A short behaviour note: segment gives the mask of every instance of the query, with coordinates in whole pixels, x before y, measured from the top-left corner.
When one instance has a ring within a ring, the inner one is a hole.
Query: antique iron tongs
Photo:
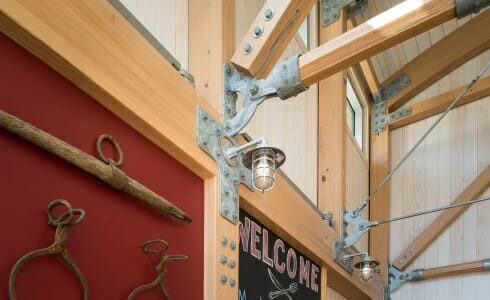
[[[16,296],[15,283],[18,272],[26,263],[32,259],[43,256],[59,254],[76,275],[82,286],[84,298],[82,299],[89,300],[87,283],[82,273],[69,254],[67,250],[68,238],[68,228],[81,222],[85,215],[85,211],[82,209],[73,209],[71,203],[63,199],[59,199],[51,202],[48,206],[47,212],[48,216],[48,224],[56,227],[54,243],[49,247],[33,251],[25,255],[17,261],[11,271],[9,279],[9,294],[11,300],[17,300]],[[67,209],[56,218],[53,216],[53,212],[56,206],[63,206]]]
[[[159,264],[156,266],[156,270],[157,276],[155,280],[147,284],[141,286],[133,290],[128,296],[127,300],[134,300],[135,296],[142,292],[155,287],[159,285],[161,290],[163,294],[167,300],[171,300],[170,296],[166,290],[163,284],[163,279],[167,273],[167,264],[169,261],[182,260],[188,259],[186,255],[162,255],[168,248],[168,243],[163,240],[151,240],[143,243],[143,252],[150,254],[151,253],[157,254],[159,256],[160,260]],[[161,244],[164,246],[160,249],[153,249],[148,246],[153,244]]]

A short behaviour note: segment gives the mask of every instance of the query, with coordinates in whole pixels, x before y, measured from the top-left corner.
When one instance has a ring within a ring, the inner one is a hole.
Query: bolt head
[[[232,71],[231,67],[227,64],[225,64],[225,74],[229,77],[231,76],[233,72]]]
[[[220,239],[222,245],[225,246],[227,245],[228,241],[228,239],[224,236],[223,235]]]
[[[231,269],[235,268],[236,264],[237,263],[233,260],[231,258],[229,262],[229,266]]]
[[[220,280],[224,285],[227,281],[227,276],[223,274],[221,274],[220,276]]]
[[[264,30],[263,26],[259,25],[260,26],[255,27],[253,35],[256,38],[258,38],[263,34]]]
[[[235,241],[230,241],[230,245],[229,245],[231,250],[235,250],[236,249],[236,245]]]
[[[264,20],[267,21],[268,21],[272,19],[275,13],[274,9],[270,8],[267,8],[264,13]]]
[[[251,95],[255,96],[256,95],[258,94],[259,90],[259,89],[258,85],[254,84],[253,84],[249,91]]]
[[[236,284],[236,280],[232,278],[231,277],[229,283],[231,287],[234,287]]]
[[[220,263],[225,264],[226,264],[227,260],[227,257],[225,255],[221,255],[220,258]]]
[[[325,211],[327,212],[323,212],[322,215],[323,220],[331,220],[333,218],[333,214],[331,212]]]
[[[246,55],[250,54],[252,52],[253,48],[252,44],[248,43],[244,46],[243,53]]]

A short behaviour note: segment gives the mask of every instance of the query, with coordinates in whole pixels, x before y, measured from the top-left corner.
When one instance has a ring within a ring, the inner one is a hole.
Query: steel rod
[[[357,210],[361,211],[371,200],[379,191],[384,185],[398,170],[401,166],[411,155],[416,149],[425,139],[432,131],[441,121],[463,97],[469,90],[481,77],[488,69],[490,66],[490,61],[488,61],[476,76],[472,80],[466,87],[454,100],[424,134],[399,162],[390,171],[386,176],[378,185],[375,189],[365,200],[361,202],[357,209]]]
[[[373,223],[372,227],[386,223],[390,223],[391,222],[409,218],[418,216],[432,213],[444,210],[449,209],[455,208],[481,202],[490,200],[490,196],[486,198],[482,198],[474,200],[464,202],[450,205],[433,209],[428,210],[411,214],[386,220],[377,222],[371,222]]]
[[[135,180],[127,176],[116,167],[104,163],[98,159],[32,125],[4,111],[0,110],[0,127],[38,146],[71,164],[93,175],[113,187],[121,190],[145,203],[186,223],[191,223],[192,219],[183,211],[173,204]]]

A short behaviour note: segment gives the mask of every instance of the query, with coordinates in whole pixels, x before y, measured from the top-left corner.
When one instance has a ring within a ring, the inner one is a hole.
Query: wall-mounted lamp
[[[268,145],[264,137],[260,137],[260,138],[236,147],[225,146],[224,153],[226,162],[231,165],[236,165],[236,158],[240,152],[255,146],[255,148],[246,152],[242,158],[242,165],[252,172],[252,186],[257,190],[263,192],[271,190],[273,188],[275,181],[275,173],[276,169],[283,165],[286,157],[283,151],[275,147]]]
[[[353,258],[353,257],[360,256],[360,261],[355,264],[354,267],[359,270],[359,277],[360,281],[366,284],[371,281],[375,273],[379,273],[379,262],[373,259],[369,256],[367,252],[362,253],[350,254],[343,255],[342,259],[344,263],[351,263]]]
[[[374,260],[367,255],[364,255],[359,262],[354,265],[355,268],[359,269],[359,277],[361,281],[361,282],[366,283],[366,284],[370,282],[376,272],[377,267],[379,266],[379,262],[375,260]]]
[[[224,88],[223,93],[223,119],[221,123],[215,120],[203,109],[199,108],[197,114],[197,120],[198,128],[197,141],[200,147],[213,157],[218,164],[220,181],[220,214],[236,225],[238,221],[238,186],[241,182],[251,189],[255,189],[264,192],[273,188],[275,181],[275,171],[285,162],[285,155],[283,151],[267,144],[263,138],[247,142],[246,144],[240,145],[237,139],[237,134],[250,121],[259,105],[269,98],[278,97],[284,100],[294,96],[306,90],[302,84],[299,76],[298,57],[296,56],[284,61],[276,66],[267,79],[257,79],[235,70],[228,64],[224,64],[223,75]],[[238,92],[242,97],[242,109],[237,110]],[[244,154],[245,150],[255,146],[255,148]]]
[[[275,170],[281,166],[285,161],[285,156],[284,152],[277,148],[265,145],[260,145],[256,148],[246,153],[243,159],[244,166],[252,171],[252,184],[254,188],[262,192],[268,191],[273,188],[275,181]]]

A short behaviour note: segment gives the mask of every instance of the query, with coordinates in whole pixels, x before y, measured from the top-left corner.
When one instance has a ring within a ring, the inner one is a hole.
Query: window
[[[347,126],[349,130],[354,137],[360,148],[363,149],[363,114],[362,107],[359,100],[357,95],[352,86],[350,80],[347,80],[346,87],[347,102],[346,106],[347,122]]]

